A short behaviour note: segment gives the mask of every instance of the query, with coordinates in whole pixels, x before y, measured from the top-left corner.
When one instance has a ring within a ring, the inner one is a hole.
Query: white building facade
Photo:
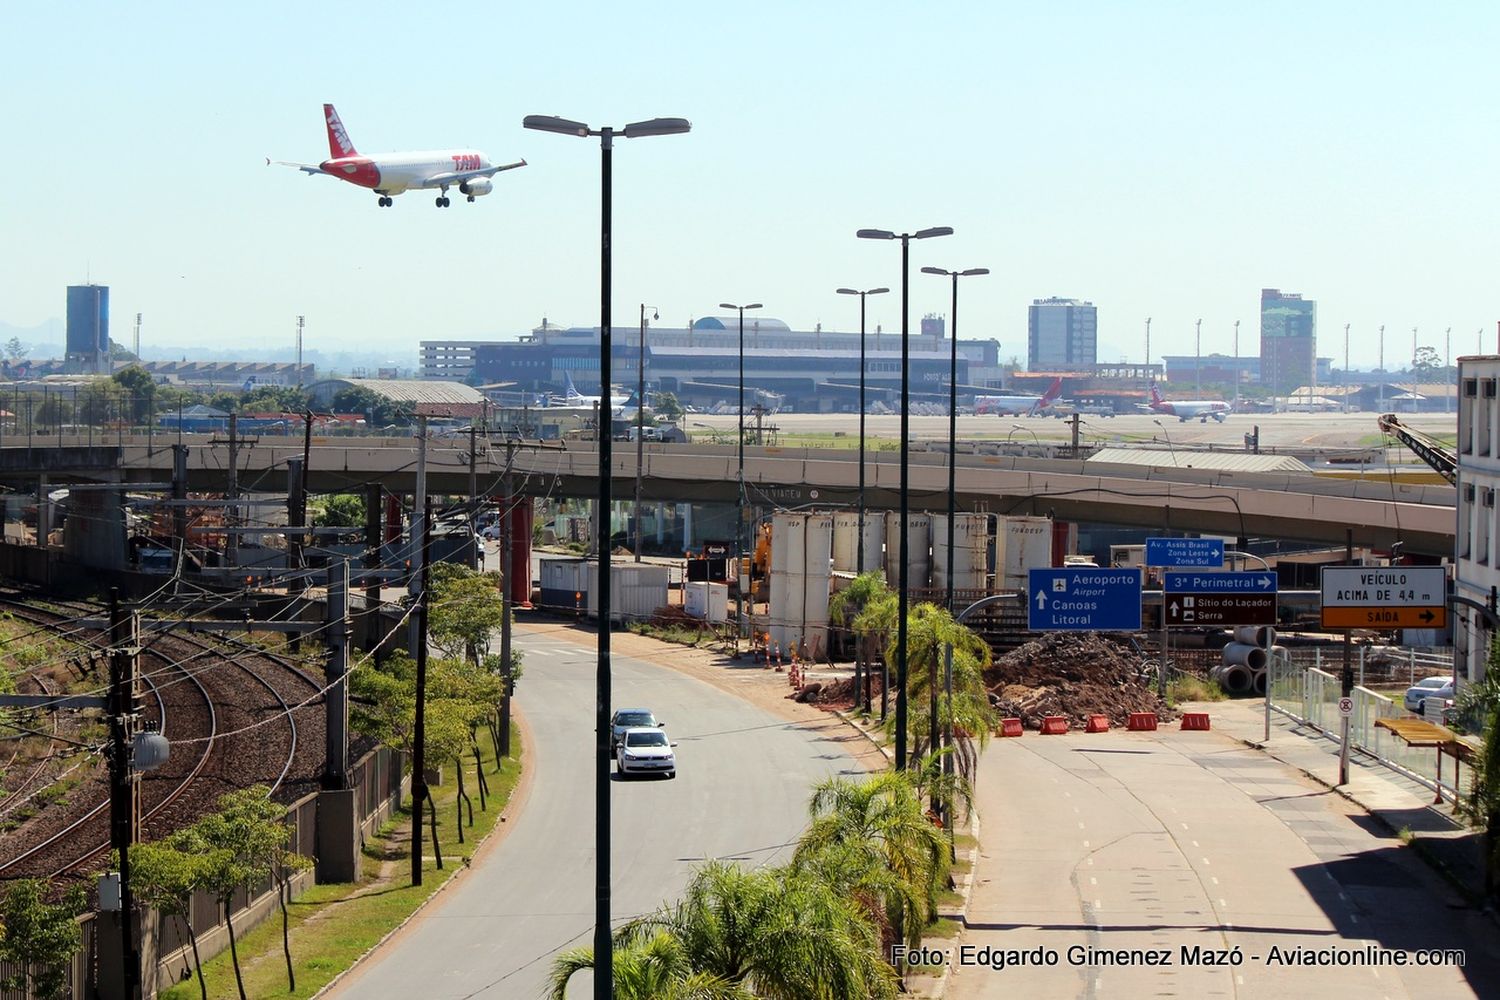
[[[1488,605],[1500,584],[1500,544],[1495,527],[1497,495],[1500,491],[1500,355],[1459,357],[1457,522],[1455,536],[1456,595]],[[1462,658],[1460,665],[1472,682],[1483,679],[1490,637],[1481,617],[1459,605],[1454,634],[1455,653]]]

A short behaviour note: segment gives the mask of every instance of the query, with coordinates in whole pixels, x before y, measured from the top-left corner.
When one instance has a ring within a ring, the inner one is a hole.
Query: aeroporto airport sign
[[[1321,625],[1326,628],[1445,628],[1447,624],[1447,570],[1440,566],[1416,567],[1379,567],[1335,566],[1322,568],[1321,580],[1322,594]]]

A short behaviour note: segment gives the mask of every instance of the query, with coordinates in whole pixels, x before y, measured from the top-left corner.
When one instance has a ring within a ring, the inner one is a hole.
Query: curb
[[[496,834],[503,836],[509,833],[509,829],[501,827],[502,819],[507,823],[524,806],[530,795],[530,784],[527,776],[534,772],[523,765],[521,778],[509,801],[499,815],[494,826],[482,840],[476,843],[467,863],[457,870],[440,886],[400,922],[315,993],[311,995],[310,1000],[327,996],[344,981],[364,971],[364,964],[424,913],[426,909],[455,885],[471,870],[480,850],[497,841]],[[529,755],[535,752],[530,745],[529,729],[518,706],[512,706],[512,722],[522,739],[523,750]],[[517,794],[525,784],[525,794]]]
[[[840,710],[833,709],[828,713],[836,717],[846,725],[852,728],[867,740],[889,762],[893,762],[892,752],[883,744],[878,741],[862,726],[851,716]]]
[[[967,852],[970,867],[968,881],[960,893],[962,900],[956,915],[959,922],[958,932],[953,939],[949,957],[932,993],[933,1000],[941,1000],[945,997],[948,984],[958,951],[961,946],[967,926],[967,911],[978,876],[979,843],[981,834],[980,813],[976,809],[970,812],[970,828],[976,844]]]

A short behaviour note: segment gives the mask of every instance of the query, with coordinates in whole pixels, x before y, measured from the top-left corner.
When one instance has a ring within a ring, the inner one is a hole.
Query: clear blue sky
[[[23,327],[64,315],[64,286],[89,276],[112,287],[115,338],[128,341],[132,314],[144,312],[146,344],[291,344],[296,314],[306,315],[308,343],[329,350],[375,347],[409,364],[421,338],[510,338],[540,323],[595,324],[598,318],[598,143],[522,130],[528,112],[616,124],[661,115],[691,118],[691,135],[619,142],[615,155],[615,319],[632,323],[642,300],[661,307],[663,325],[716,312],[717,302],[757,300],[794,327],[857,328],[857,301],[833,294],[838,285],[899,287],[897,247],[854,239],[855,229],[953,225],[956,236],[913,247],[912,316],[948,310],[948,282],[915,272],[921,265],[991,268],[961,289],[960,335],[1000,339],[1003,356],[1025,355],[1026,304],[1049,294],[1091,299],[1099,308],[1101,360],[1141,359],[1143,318],[1152,316],[1152,354],[1193,352],[1193,320],[1203,318],[1203,352],[1230,351],[1233,320],[1242,320],[1241,352],[1256,351],[1259,288],[1278,287],[1317,299],[1321,353],[1342,360],[1344,323],[1352,324],[1353,365],[1373,365],[1380,323],[1391,368],[1410,357],[1412,327],[1440,352],[1451,325],[1455,355],[1495,345],[1497,104],[1493,69],[1500,11],[1493,4],[1081,2],[1055,14],[1045,3],[767,3],[699,4],[27,4],[8,7],[0,63],[5,125],[0,320]],[[494,195],[439,212],[429,194],[409,193],[383,211],[363,189],[263,164],[265,156],[314,162],[327,154],[319,104],[334,101],[361,152],[475,145],[499,162],[524,157],[531,166],[498,176]],[[898,295],[871,300],[871,325],[899,328]]]

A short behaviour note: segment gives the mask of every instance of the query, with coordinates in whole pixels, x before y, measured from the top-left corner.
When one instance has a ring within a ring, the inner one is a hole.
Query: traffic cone
[[[776,672],[783,672],[784,668],[779,643],[774,643],[774,668]]]

